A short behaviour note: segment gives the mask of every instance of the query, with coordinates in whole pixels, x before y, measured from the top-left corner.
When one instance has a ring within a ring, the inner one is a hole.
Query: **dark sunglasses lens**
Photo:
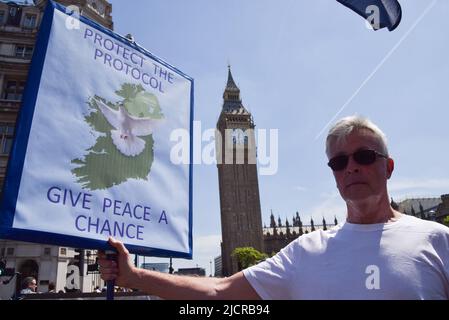
[[[354,159],[358,164],[367,165],[374,163],[376,160],[376,155],[375,151],[371,150],[361,150],[354,153],[353,156]]]
[[[342,156],[338,156],[331,159],[330,160],[328,164],[330,168],[334,171],[338,171],[342,170],[347,166],[348,160],[348,156],[344,155],[340,155]]]

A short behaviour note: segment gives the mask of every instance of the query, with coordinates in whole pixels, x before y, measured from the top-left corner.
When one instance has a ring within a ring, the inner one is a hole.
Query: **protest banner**
[[[64,7],[49,0],[41,26],[16,128],[16,135],[10,156],[0,212],[0,238],[83,248],[108,249],[107,238],[112,236],[124,242],[132,253],[159,256],[192,258],[192,161],[188,164],[175,164],[170,161],[170,134],[173,130],[182,129],[192,132],[193,112],[193,79],[149,52],[131,40],[121,36],[88,19],[72,14]],[[192,145],[190,140],[190,158]]]

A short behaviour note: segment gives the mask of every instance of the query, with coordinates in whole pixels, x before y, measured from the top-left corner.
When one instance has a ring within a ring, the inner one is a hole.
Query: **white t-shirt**
[[[293,241],[275,256],[245,270],[244,275],[262,299],[449,299],[449,228],[435,222],[427,221],[403,214],[396,222],[367,225],[344,223],[326,231],[319,230],[302,236]]]

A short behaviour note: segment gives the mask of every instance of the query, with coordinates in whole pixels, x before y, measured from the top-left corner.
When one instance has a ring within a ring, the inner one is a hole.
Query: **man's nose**
[[[353,156],[350,156],[348,160],[348,163],[346,167],[346,173],[351,173],[358,172],[360,167],[360,166],[353,158]]]

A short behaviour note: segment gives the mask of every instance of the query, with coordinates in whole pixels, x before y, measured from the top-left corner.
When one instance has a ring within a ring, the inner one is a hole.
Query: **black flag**
[[[356,12],[358,14],[368,20],[374,30],[383,29],[381,28],[387,27],[389,31],[393,31],[399,24],[401,20],[402,14],[401,6],[397,0],[337,0],[337,1]]]

